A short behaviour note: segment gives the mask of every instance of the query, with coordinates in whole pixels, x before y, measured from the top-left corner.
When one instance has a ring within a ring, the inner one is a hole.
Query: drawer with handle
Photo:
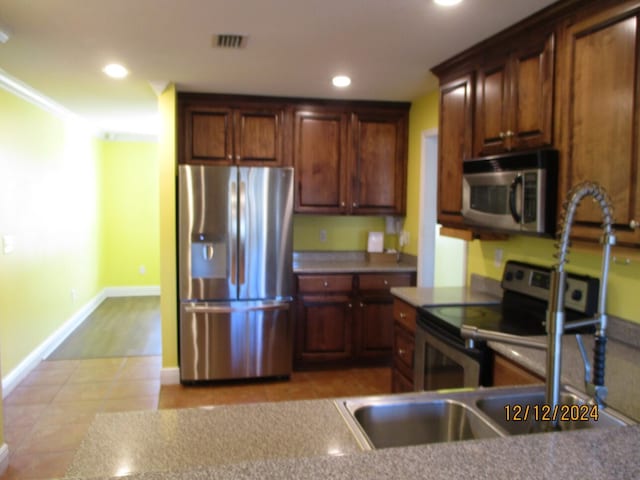
[[[340,293],[351,293],[353,286],[353,275],[298,275],[298,292],[302,294]]]
[[[394,301],[393,314],[395,321],[399,323],[410,332],[415,333],[416,327],[416,309],[411,305],[403,301],[396,298]]]

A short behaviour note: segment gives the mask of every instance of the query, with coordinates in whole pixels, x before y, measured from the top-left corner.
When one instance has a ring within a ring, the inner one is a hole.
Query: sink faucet
[[[605,190],[595,182],[582,182],[569,191],[560,219],[561,230],[556,246],[558,250],[555,256],[558,260],[551,274],[548,306],[546,319],[547,341],[543,342],[536,339],[510,334],[480,330],[472,326],[462,326],[461,335],[467,339],[467,346],[473,346],[473,340],[491,340],[547,350],[546,363],[545,401],[553,410],[559,403],[562,351],[562,335],[567,330],[589,325],[596,325],[594,356],[593,377],[589,378],[592,371],[585,352],[581,337],[576,335],[585,367],[585,385],[587,392],[599,405],[603,404],[607,391],[604,385],[604,375],[607,319],[606,310],[606,294],[611,246],[615,244],[615,237],[612,229],[613,219],[611,202]],[[598,309],[594,318],[569,322],[565,322],[564,303],[567,274],[564,267],[568,261],[570,233],[576,210],[583,198],[590,195],[601,208],[603,219],[603,233],[601,240],[603,247],[600,287],[598,297]],[[552,422],[552,427],[557,427],[557,419]]]

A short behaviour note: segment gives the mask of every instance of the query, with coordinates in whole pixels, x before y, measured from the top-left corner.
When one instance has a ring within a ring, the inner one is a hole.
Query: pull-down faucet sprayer
[[[588,392],[599,404],[603,403],[606,393],[604,382],[607,316],[606,311],[606,297],[611,245],[615,244],[615,238],[612,227],[613,221],[612,207],[608,194],[599,184],[592,182],[583,182],[572,188],[568,194],[560,220],[561,230],[558,241],[556,257],[558,261],[554,268],[551,278],[550,295],[547,316],[547,328],[548,332],[546,397],[548,403],[554,406],[559,402],[561,359],[561,343],[562,335],[565,330],[591,323],[597,324],[595,338],[593,374],[592,379],[584,378]],[[592,322],[572,322],[564,324],[564,298],[566,283],[565,265],[568,261],[570,234],[576,211],[583,197],[591,196],[601,209],[603,218],[601,243],[603,247],[597,314]],[[578,337],[585,366],[585,376],[587,377],[591,370],[579,337]]]

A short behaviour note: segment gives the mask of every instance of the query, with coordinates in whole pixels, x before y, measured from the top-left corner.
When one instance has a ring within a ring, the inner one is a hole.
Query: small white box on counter
[[[368,237],[368,241],[367,252],[383,252],[384,238],[384,232],[369,232]]]

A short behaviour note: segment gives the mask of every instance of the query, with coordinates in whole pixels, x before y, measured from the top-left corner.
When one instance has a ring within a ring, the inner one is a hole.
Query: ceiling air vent
[[[237,49],[245,47],[248,36],[236,34],[219,34],[214,36],[213,42],[215,47],[222,48],[228,48]]]

